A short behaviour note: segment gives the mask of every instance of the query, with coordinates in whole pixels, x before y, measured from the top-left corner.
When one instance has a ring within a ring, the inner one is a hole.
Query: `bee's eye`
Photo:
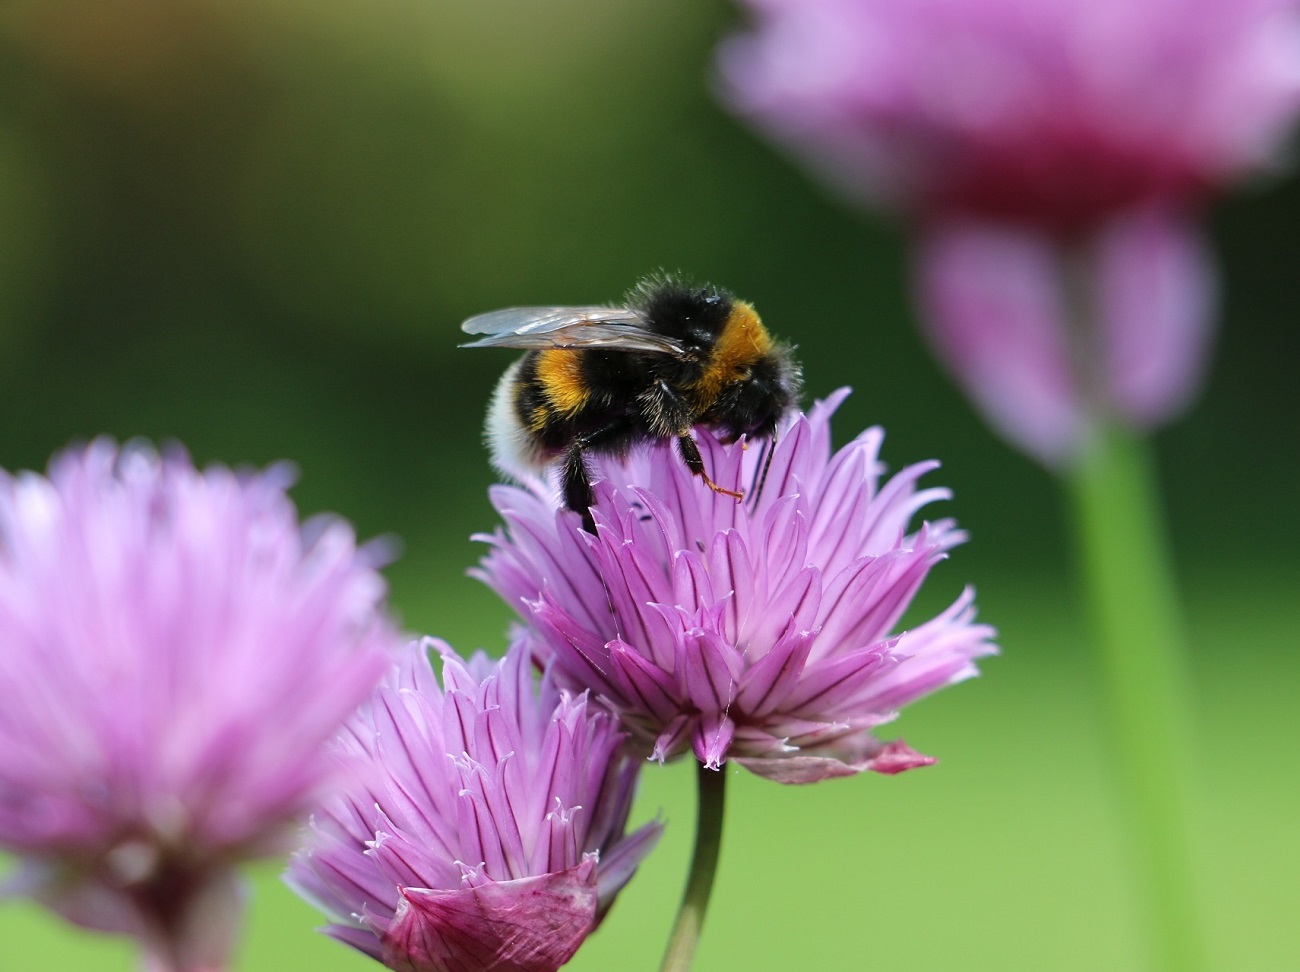
[[[736,379],[739,381],[747,381],[753,376],[752,368],[748,367],[741,367],[736,370]]]

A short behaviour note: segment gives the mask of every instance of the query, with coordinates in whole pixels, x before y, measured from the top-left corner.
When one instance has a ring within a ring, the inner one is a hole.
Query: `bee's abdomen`
[[[548,395],[540,381],[538,372],[539,352],[530,352],[512,366],[509,373],[511,390],[509,403],[514,419],[522,429],[535,432],[544,425],[551,410]],[[502,387],[503,393],[507,383],[503,378]]]
[[[582,352],[564,351],[531,351],[512,364],[500,381],[489,410],[487,435],[496,467],[519,479],[524,472],[539,472],[578,435],[587,431],[591,394],[581,370]]]
[[[581,412],[589,403],[591,391],[583,369],[584,352],[569,350],[546,350],[528,356],[524,364],[532,368],[534,380],[527,383],[538,391],[541,401],[526,403],[530,411],[527,419],[530,429],[539,430],[551,413],[568,419]]]
[[[510,477],[521,480],[543,468],[546,458],[525,419],[524,402],[530,384],[524,380],[528,356],[509,366],[497,386],[488,411],[485,434],[494,466]]]

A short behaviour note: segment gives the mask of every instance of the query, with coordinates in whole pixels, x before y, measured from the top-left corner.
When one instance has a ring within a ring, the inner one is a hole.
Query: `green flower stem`
[[[684,972],[691,967],[714,881],[720,849],[724,814],[726,769],[712,770],[697,763],[699,802],[695,843],[688,881],[661,967],[661,972]]]
[[[1184,636],[1151,461],[1143,442],[1117,429],[1106,430],[1068,478],[1079,556],[1100,646],[1129,839],[1139,887],[1153,928],[1154,968],[1175,972],[1197,972],[1207,967],[1189,857],[1186,809],[1190,772],[1189,694],[1184,666]]]

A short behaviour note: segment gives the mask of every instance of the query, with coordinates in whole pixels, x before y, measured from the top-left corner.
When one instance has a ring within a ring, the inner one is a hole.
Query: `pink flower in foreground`
[[[368,692],[400,640],[379,611],[385,588],[368,555],[358,551],[349,525],[322,519],[303,530],[284,491],[290,477],[283,467],[242,475],[217,467],[199,473],[185,456],[99,441],[54,458],[47,476],[0,474],[0,844],[25,864],[9,889],[27,892],[79,924],[139,936],[157,969],[211,970],[224,965],[240,908],[232,867],[242,860],[281,852],[331,773],[322,745]]]
[[[921,229],[917,279],[929,334],[939,354],[1006,437],[1050,464],[1066,463],[1084,443],[1093,417],[1110,412],[1138,426],[1164,422],[1190,399],[1199,385],[1212,328],[1213,271],[1190,211],[1243,174],[1270,167],[1300,108],[1300,12],[1292,0],[751,0],[757,29],[724,45],[720,60],[726,98],[736,109],[855,200],[884,205],[915,221]]]
[[[401,972],[552,972],[570,959],[660,836],[657,822],[625,835],[638,765],[620,754],[624,738],[611,717],[590,707],[586,696],[560,692],[548,674],[534,687],[527,640],[515,643],[503,660],[494,663],[481,653],[466,662],[441,643],[444,688],[439,686],[428,658],[429,641],[410,644],[388,678],[340,736],[336,756],[350,784],[314,815],[309,845],[293,859],[286,879],[296,891],[335,919],[327,933]]]
[[[594,537],[581,529],[577,515],[555,509],[550,499],[524,488],[496,487],[492,500],[507,524],[493,536],[480,576],[536,626],[545,641],[544,655],[568,684],[591,688],[660,761],[690,750],[712,769],[730,758],[762,776],[797,784],[869,770],[890,773],[934,761],[898,743],[881,743],[871,731],[894,717],[898,708],[936,689],[976,674],[973,659],[993,652],[991,628],[974,623],[973,593],[968,590],[944,612],[901,633],[894,630],[932,566],[966,538],[949,519],[908,529],[919,508],[950,495],[942,488],[919,489],[916,482],[937,464],[915,464],[885,480],[878,453],[884,433],[872,428],[837,452],[830,450],[830,417],[847,392],[841,392],[794,421],[782,434],[756,508],[705,488],[667,444],[634,452],[626,462],[598,460]],[[705,465],[715,482],[732,489],[749,490],[760,468],[760,448],[721,445],[705,431],[696,430]]]

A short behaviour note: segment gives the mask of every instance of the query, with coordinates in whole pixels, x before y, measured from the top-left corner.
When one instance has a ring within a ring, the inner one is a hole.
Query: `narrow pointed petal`
[[[870,771],[892,775],[911,769],[935,764],[935,759],[915,752],[900,741],[883,744],[866,733],[842,739],[822,750],[826,755],[803,755],[773,759],[737,759],[741,765],[760,776],[785,784],[803,784]],[[806,750],[814,754],[819,750]]]
[[[383,962],[382,945],[372,932],[347,925],[337,924],[331,924],[320,929],[325,935],[353,948],[378,962]]]
[[[734,644],[738,639],[743,617],[754,601],[753,580],[754,571],[747,547],[738,530],[728,530],[715,536],[709,559],[710,574],[714,581],[715,587],[725,598],[724,622],[721,634],[727,641]]]
[[[603,916],[617,894],[632,877],[642,861],[655,847],[663,832],[662,822],[654,821],[640,828],[615,846],[612,851],[602,857],[598,880],[598,890],[599,898],[598,917]]]
[[[747,626],[746,636],[739,643],[749,646],[749,657],[751,665],[760,663],[769,645],[773,645],[786,630],[811,631],[814,626],[822,594],[821,572],[817,567],[809,565],[800,570],[760,605],[755,605],[753,613],[755,617]]]
[[[856,705],[871,711],[881,712],[899,708],[942,687],[976,675],[975,660],[997,651],[991,640],[994,633],[990,627],[975,622],[972,600],[975,593],[968,588],[945,612],[897,638],[894,651],[900,661],[897,665],[881,673],[878,679],[866,686],[856,700]]]
[[[796,572],[808,562],[808,520],[799,508],[799,496],[786,496],[773,502],[763,517],[765,537],[759,552],[767,569],[763,579],[785,577]]]
[[[664,726],[655,740],[650,758],[662,763],[681,752],[686,746],[696,721],[696,717],[681,712]]]
[[[932,765],[936,762],[935,758],[918,753],[901,740],[896,740],[886,744],[883,748],[870,762],[867,768],[872,771],[883,774],[892,775],[915,768]]]
[[[725,711],[733,699],[741,664],[720,632],[709,628],[699,627],[687,631],[682,637],[676,661],[686,699],[705,712]]]
[[[798,686],[783,699],[782,711],[808,717],[815,713],[829,719],[844,711],[846,703],[879,680],[883,673],[893,668],[889,642],[819,661],[805,670]]]
[[[813,639],[813,633],[799,628],[792,617],[784,633],[770,650],[744,674],[736,698],[737,708],[753,718],[760,718],[777,709],[783,707],[790,693],[801,680]]]
[[[552,654],[563,668],[582,684],[591,685],[606,695],[612,690],[608,668],[608,650],[604,641],[588,627],[584,626],[571,616],[544,590],[541,599],[528,605],[532,618],[548,639]]]
[[[656,666],[625,642],[617,641],[610,643],[610,656],[612,672],[620,690],[616,698],[620,701],[665,722],[671,719],[676,712],[677,700],[676,688],[670,675]]]
[[[716,770],[720,769],[734,737],[736,724],[725,714],[710,712],[702,714],[696,724],[693,746],[696,756],[706,768]]]

